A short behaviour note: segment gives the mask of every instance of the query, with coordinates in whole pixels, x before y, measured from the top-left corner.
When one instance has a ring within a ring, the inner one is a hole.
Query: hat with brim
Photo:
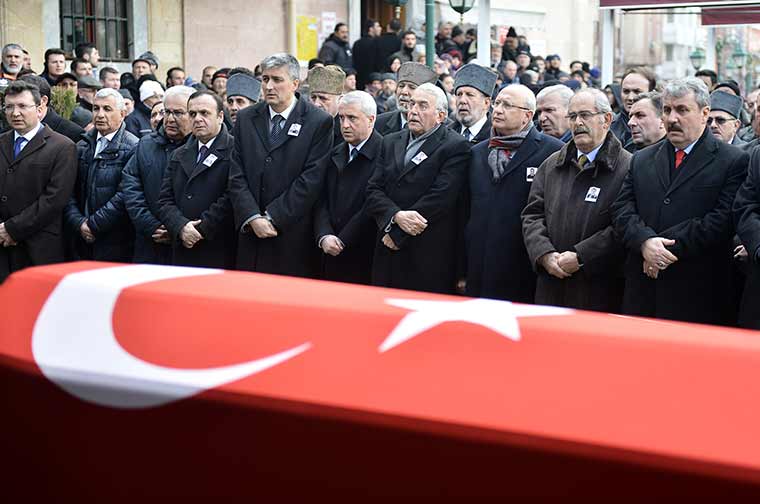
[[[140,101],[144,102],[150,98],[156,96],[163,97],[164,93],[164,90],[160,83],[154,80],[145,80],[140,86],[139,91],[140,97]]]
[[[743,107],[743,100],[742,98],[723,91],[714,91],[710,96],[711,111],[722,111],[727,113],[736,119],[740,118],[741,111]]]
[[[98,80],[91,76],[83,76],[78,79],[78,88],[83,89],[93,89],[98,90],[103,88],[102,83]]]
[[[473,87],[488,97],[492,95],[498,76],[496,72],[488,68],[473,63],[469,63],[461,67],[456,73],[454,85],[454,93],[459,88],[465,86]]]
[[[322,93],[335,95],[339,95],[343,93],[344,85],[346,74],[340,67],[331,65],[324,67],[314,67],[309,71],[307,81],[308,79],[309,89],[311,93]]]
[[[62,74],[56,78],[55,85],[57,85],[61,83],[64,79],[69,79],[77,82],[80,80],[79,79],[75,74],[68,72]]]
[[[261,84],[257,79],[249,75],[242,73],[238,73],[229,77],[227,82],[226,93],[226,97],[237,96],[241,96],[255,102],[259,100],[261,88]]]
[[[118,91],[124,99],[133,100],[133,97],[128,89],[119,89]]]
[[[398,82],[410,82],[419,86],[426,83],[434,84],[438,80],[438,75],[432,70],[423,64],[415,62],[405,62],[400,66],[398,73]]]

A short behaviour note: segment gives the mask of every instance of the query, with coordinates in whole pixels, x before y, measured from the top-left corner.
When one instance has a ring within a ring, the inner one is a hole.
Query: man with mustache
[[[492,70],[473,63],[470,63],[459,69],[456,75],[454,85],[454,93],[456,97],[456,119],[448,126],[461,135],[473,145],[477,144],[489,138],[491,133],[491,122],[489,116],[492,95],[498,75]]]
[[[704,83],[698,78],[688,77],[667,83],[663,91],[663,118],[667,132],[666,140],[634,154],[630,170],[612,210],[615,230],[627,249],[628,256],[625,266],[625,288],[623,312],[627,314],[702,323],[735,324],[735,310],[732,300],[732,240],[735,232],[730,212],[737,192],[747,173],[748,155],[740,149],[719,141],[707,128],[710,106],[710,95]]]
[[[523,241],[520,214],[525,206],[531,186],[539,166],[553,153],[564,146],[560,140],[544,134],[534,127],[533,118],[536,108],[536,98],[528,87],[517,84],[504,87],[495,99],[492,115],[493,126],[489,140],[473,147],[469,171],[469,218],[466,229],[467,268],[466,295],[502,299],[531,304],[534,300],[536,279]]]
[[[635,145],[632,140],[631,132],[628,123],[630,116],[631,107],[635,101],[637,95],[655,90],[656,84],[656,77],[653,71],[646,67],[635,67],[628,70],[625,74],[621,83],[622,109],[611,125],[610,129],[630,153],[635,149]]]
[[[628,170],[630,155],[610,130],[612,111],[606,95],[597,89],[586,89],[577,93],[570,101],[568,116],[573,134],[573,139],[543,162],[536,173],[522,217],[523,233],[530,262],[537,273],[535,303],[609,312],[619,312],[623,287],[622,276],[619,269],[623,251],[614,233],[609,210],[617,195]]]
[[[665,127],[661,117],[662,103],[662,98],[660,93],[654,91],[638,95],[630,109],[630,118],[628,124],[631,131],[633,144],[636,146],[634,152],[659,142],[665,137],[666,133]]]
[[[408,128],[383,138],[373,174],[367,186],[367,212],[375,221],[377,229],[371,282],[375,285],[453,294],[456,286],[458,247],[458,241],[461,236],[461,221],[458,202],[464,187],[470,154],[470,144],[460,135],[445,126],[448,108],[448,99],[441,89],[430,83],[424,83],[414,91],[408,103]]]
[[[338,117],[338,104],[339,100],[344,93],[344,82],[346,78],[346,74],[341,67],[334,65],[318,66],[311,69],[308,74],[309,90],[311,102],[314,106],[329,114],[333,119],[333,144],[336,145],[343,142],[340,121]]]
[[[437,74],[426,66],[422,64],[414,62],[405,62],[399,68],[396,91],[397,110],[378,115],[375,128],[383,136],[400,131],[406,127],[407,123],[407,113],[413,91],[419,86],[425,83],[429,83],[434,84],[438,78]]]

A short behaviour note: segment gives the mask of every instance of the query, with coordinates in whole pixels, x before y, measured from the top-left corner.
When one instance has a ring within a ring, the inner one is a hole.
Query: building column
[[[612,83],[614,78],[614,55],[615,51],[614,42],[614,19],[615,13],[614,9],[604,9],[600,11],[601,21],[601,56],[601,82],[603,86]]]
[[[348,0],[348,16],[349,38],[351,45],[356,41],[361,38],[363,29],[361,15],[361,0]]]
[[[148,14],[147,0],[132,0],[133,9],[132,16],[132,53],[129,58],[134,59],[149,49],[149,37]]]
[[[490,12],[491,4],[490,0],[479,0],[477,5],[478,13],[477,36],[477,60],[480,65],[487,67],[491,66],[491,33]]]
[[[44,0],[42,7],[42,21],[44,28],[43,38],[44,48],[50,48],[61,47],[61,33],[60,10],[60,4],[59,0]]]

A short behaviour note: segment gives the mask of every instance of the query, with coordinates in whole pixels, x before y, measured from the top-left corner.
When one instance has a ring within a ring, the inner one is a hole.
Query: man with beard
[[[316,67],[309,71],[308,76],[311,104],[329,114],[333,119],[333,144],[336,145],[343,141],[341,130],[340,121],[338,117],[338,103],[340,98],[343,94],[344,88],[345,74],[340,67],[333,65],[329,65],[325,67]]]
[[[227,83],[226,94],[227,95],[225,108],[230,117],[231,123],[234,125],[239,111],[249,106],[256,104],[260,98],[261,88],[260,82],[254,77],[245,73],[237,73],[230,76]]]
[[[398,57],[402,63],[407,62],[418,62],[420,55],[416,49],[417,43],[417,38],[415,32],[411,30],[405,31],[402,36],[402,45],[401,49],[393,54],[392,57]]]
[[[187,110],[188,99],[196,90],[187,86],[174,86],[164,94],[164,121],[157,131],[141,138],[134,154],[125,168],[123,173],[124,195],[127,209],[136,231],[134,254],[133,260],[138,263],[171,264],[171,242],[167,229],[159,219],[159,202],[160,191],[166,167],[173,152],[184,144],[191,131],[191,123]]]
[[[297,96],[296,91],[299,86],[300,66],[298,60],[290,54],[280,53],[265,58],[261,64],[264,101],[240,111],[232,134],[235,139],[230,170],[229,189],[239,236],[238,241],[237,268],[251,271],[307,277],[315,277],[317,257],[313,233],[313,207],[320,195],[324,179],[324,159],[331,151],[333,121],[330,116],[310,103],[307,97]]]
[[[459,251],[458,242],[461,236],[461,221],[458,203],[465,184],[468,163],[470,158],[470,145],[461,135],[444,126],[448,110],[448,99],[441,89],[430,83],[425,83],[415,89],[409,101],[408,129],[384,137],[374,173],[367,186],[367,212],[375,221],[377,228],[371,283],[383,286],[453,294],[456,288],[457,264]]]
[[[405,128],[407,123],[407,112],[413,91],[422,84],[427,83],[434,84],[438,78],[437,74],[426,66],[415,62],[402,63],[398,73],[398,80],[396,91],[397,110],[378,115],[375,128],[381,135],[385,136],[391,133],[398,132]]]
[[[23,49],[19,44],[7,44],[2,48],[1,59],[2,63],[0,67],[0,88],[3,88],[7,86],[9,82],[15,80],[19,71],[23,68],[23,62],[24,58]]]
[[[738,137],[737,132],[741,124],[740,118],[743,107],[743,99],[739,96],[734,95],[721,91],[713,91],[710,97],[710,113],[707,121],[707,125],[714,136],[721,141],[734,146],[741,146],[746,143]]]
[[[667,83],[663,91],[663,118],[667,131],[667,139],[656,146],[636,153],[631,163],[631,168],[612,210],[615,228],[628,252],[625,268],[625,287],[623,314],[705,323],[735,324],[735,309],[733,305],[732,244],[734,233],[731,211],[735,196],[747,173],[748,154],[719,140],[706,127],[710,109],[710,97],[706,85],[698,78],[688,77]]]
[[[568,109],[570,101],[574,94],[570,88],[562,84],[545,87],[537,95],[537,109],[538,121],[542,132],[558,139],[564,143],[566,143],[572,139],[572,132],[570,123],[567,118]]]
[[[393,111],[396,107],[395,92],[397,88],[396,75],[392,73],[381,74],[382,87],[375,97],[375,100],[377,104],[377,112],[380,114]]]
[[[623,286],[622,275],[618,272],[623,250],[612,229],[610,206],[614,202],[627,171],[631,156],[609,130],[612,119],[611,107],[605,94],[595,89],[585,89],[573,96],[568,111],[573,137],[561,150],[548,157],[537,170],[522,217],[524,240],[532,266],[537,272],[535,303],[598,311],[619,312]]]
[[[335,25],[334,31],[324,42],[318,54],[318,58],[323,61],[325,65],[329,65],[333,64],[341,67],[344,71],[352,68],[352,53],[349,44],[349,30],[345,23],[340,22]]]
[[[635,146],[634,152],[659,142],[666,136],[666,130],[662,118],[662,97],[660,93],[654,91],[638,95],[630,109],[630,118],[628,123],[632,136],[632,141]]]
[[[628,70],[624,76],[621,85],[622,109],[612,123],[610,130],[620,141],[624,148],[630,152],[636,148],[631,138],[631,132],[628,124],[630,111],[631,107],[635,101],[636,96],[645,92],[650,92],[654,90],[656,86],[656,76],[649,68],[643,67],[635,67]]]
[[[536,279],[522,238],[521,213],[527,202],[528,194],[538,168],[548,156],[562,148],[563,143],[557,139],[539,132],[533,125],[533,117],[536,107],[536,100],[531,90],[522,85],[510,85],[501,90],[495,101],[492,116],[493,127],[489,142],[483,142],[473,147],[469,169],[470,209],[466,232],[467,265],[466,292],[467,296],[495,298],[531,304],[534,300]],[[490,79],[485,85],[494,87]]]
[[[491,102],[491,96],[495,88],[497,74],[490,69],[472,63],[464,66],[457,72],[454,84],[454,93],[456,97],[456,120],[449,126],[455,131],[460,134],[469,142],[474,145],[479,143],[489,138],[491,134],[491,122],[489,118],[489,113]]]

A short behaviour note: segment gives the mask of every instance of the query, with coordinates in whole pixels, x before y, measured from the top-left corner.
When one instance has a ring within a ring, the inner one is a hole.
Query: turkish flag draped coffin
[[[3,495],[30,502],[37,498],[107,502],[157,496],[239,496],[277,498],[328,496],[353,501],[382,496],[433,496],[441,500],[500,495],[651,497],[655,495],[736,496],[760,492],[760,338],[752,332],[541,307],[246,273],[156,266],[76,263],[28,269],[12,276],[0,288],[0,367],[2,390]]]

